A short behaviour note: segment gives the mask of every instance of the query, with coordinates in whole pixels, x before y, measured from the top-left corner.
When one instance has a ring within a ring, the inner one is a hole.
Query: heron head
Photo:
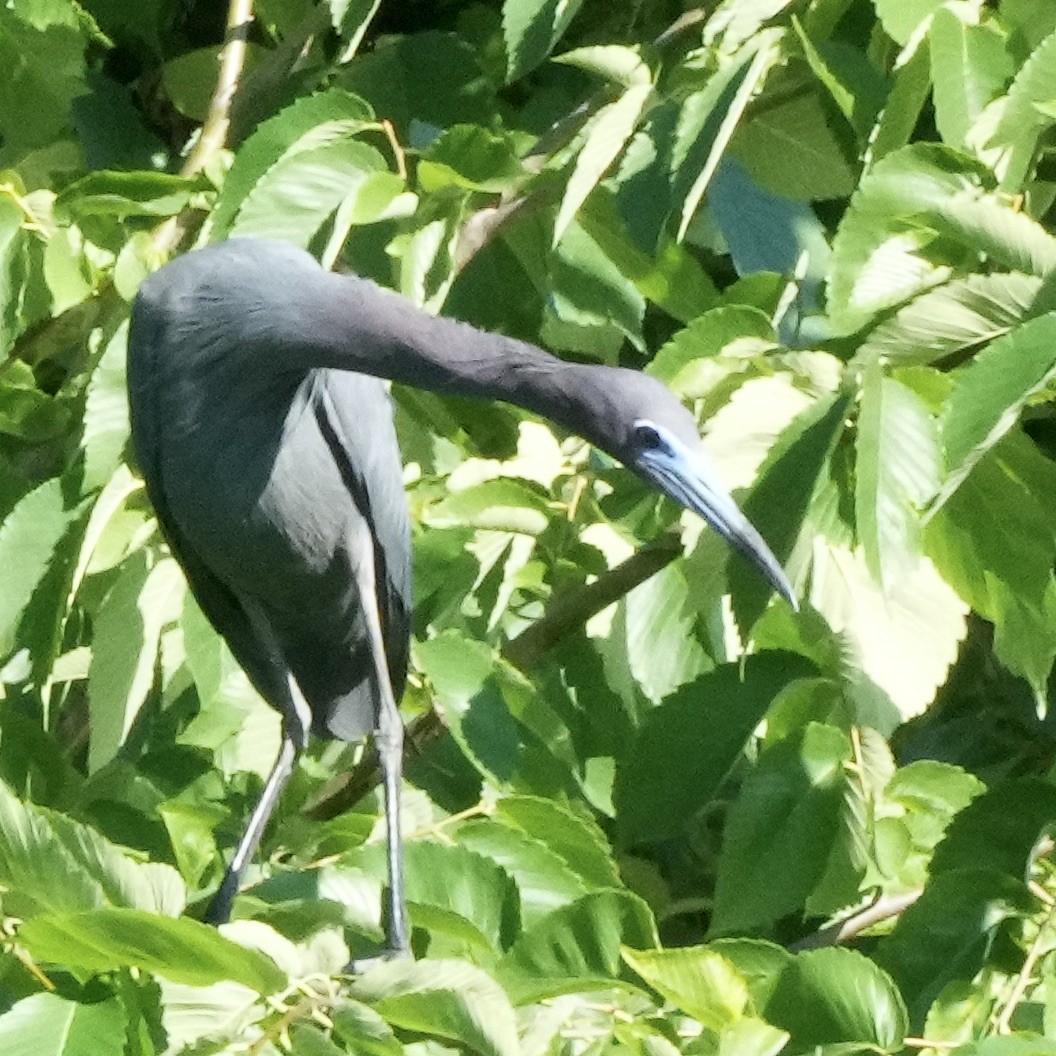
[[[784,598],[797,608],[793,590],[770,548],[738,507],[706,460],[694,417],[664,384],[653,377],[629,370],[597,367],[589,368],[603,384],[590,386],[596,396],[592,398],[588,424],[579,428],[588,439],[617,458],[663,494],[702,517],[724,539],[746,556]]]

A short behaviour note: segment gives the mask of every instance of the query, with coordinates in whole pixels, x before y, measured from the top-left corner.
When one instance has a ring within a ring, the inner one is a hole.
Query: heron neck
[[[562,360],[529,343],[484,331],[462,322],[410,309],[406,301],[361,279],[335,275],[345,286],[342,297],[329,300],[330,305],[340,305],[345,325],[333,328],[338,337],[337,347],[331,348],[328,365],[374,375],[436,393],[508,402],[542,415],[575,432],[583,428],[576,411],[579,373],[586,368]]]

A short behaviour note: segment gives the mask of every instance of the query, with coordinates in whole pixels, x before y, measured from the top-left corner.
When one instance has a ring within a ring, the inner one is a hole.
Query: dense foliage
[[[1055,236],[1056,6],[1051,0],[644,0],[258,0],[247,40],[245,0],[11,0],[0,8],[0,1046],[5,1056],[371,1054],[734,1056],[930,1048],[1006,1056],[1056,1052],[1056,884],[1047,829],[1056,819],[1052,671],[1056,648],[1056,240]],[[415,538],[416,606],[405,822],[416,960],[345,977],[345,964],[378,948],[384,873],[374,755],[364,747],[316,743],[296,774],[232,924],[215,931],[197,922],[275,756],[279,726],[188,595],[128,457],[124,361],[128,306],[144,276],[178,251],[239,234],[285,239],[399,290],[415,302],[580,358],[635,366],[665,380],[698,411],[709,456],[788,569],[804,605],[797,616],[715,537],[584,445],[513,409],[395,391]]]

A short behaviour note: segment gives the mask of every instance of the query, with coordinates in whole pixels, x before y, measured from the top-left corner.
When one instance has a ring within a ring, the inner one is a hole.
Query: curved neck
[[[333,275],[321,309],[325,316],[315,333],[325,335],[312,347],[316,360],[322,350],[325,366],[369,374],[437,393],[508,402],[520,406],[578,433],[583,427],[576,395],[581,365],[566,362],[531,344],[481,330],[450,318],[436,317],[410,306],[403,298],[355,276]]]

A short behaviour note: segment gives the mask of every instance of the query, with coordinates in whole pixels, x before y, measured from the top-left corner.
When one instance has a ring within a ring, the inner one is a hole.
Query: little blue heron
[[[402,768],[402,727],[397,708],[408,664],[411,594],[409,525],[390,398],[381,378],[440,393],[510,402],[543,416],[608,452],[679,504],[694,511],[751,560],[792,605],[793,592],[779,564],[703,460],[694,418],[660,381],[632,370],[566,362],[526,343],[429,314],[363,278],[326,272],[305,250],[263,240],[235,239],[181,256],[145,280],[133,306],[128,367],[133,445],[160,527],[202,610],[283,723],[280,753],[205,919],[217,924],[228,919],[239,881],[309,734],[351,740],[373,732],[383,775],[389,876],[387,934],[390,951],[407,952],[409,939],[403,895],[399,803]]]

